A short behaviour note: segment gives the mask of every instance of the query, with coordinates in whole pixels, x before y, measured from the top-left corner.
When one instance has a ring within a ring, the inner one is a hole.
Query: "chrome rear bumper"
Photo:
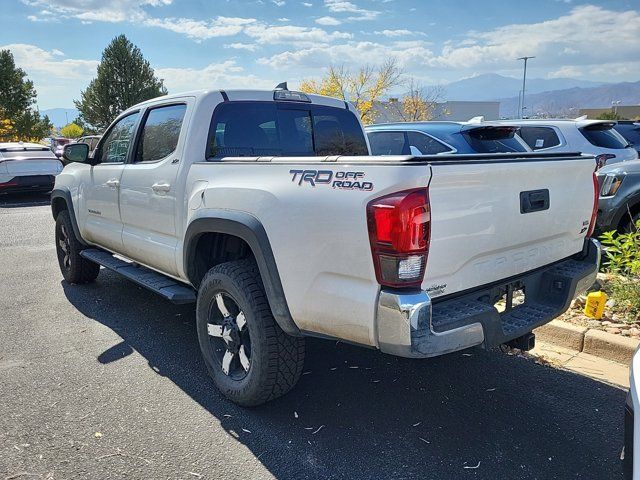
[[[588,243],[582,258],[570,258],[535,271],[526,273],[500,284],[485,286],[449,299],[433,301],[425,291],[409,292],[382,290],[379,295],[376,321],[378,346],[382,352],[405,357],[424,358],[436,356],[479,345],[490,348],[514,339],[555,318],[566,310],[575,296],[589,288],[595,280],[600,260],[600,243],[592,239]],[[514,286],[525,290],[525,302],[500,314],[493,305],[506,289]]]

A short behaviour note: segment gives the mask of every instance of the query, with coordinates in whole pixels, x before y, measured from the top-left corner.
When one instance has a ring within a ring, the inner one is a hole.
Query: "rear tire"
[[[303,338],[289,336],[279,327],[271,312],[257,266],[251,258],[217,265],[206,274],[199,288],[197,303],[197,329],[200,346],[207,369],[218,389],[228,398],[239,405],[247,407],[256,406],[274,399],[288,392],[297,383],[303,368],[305,348]]]
[[[69,212],[68,210],[63,210],[58,215],[56,221],[55,234],[56,248],[59,266],[66,281],[72,284],[84,284],[94,281],[98,275],[101,267],[95,263],[80,256],[80,251],[84,248],[75,235]]]

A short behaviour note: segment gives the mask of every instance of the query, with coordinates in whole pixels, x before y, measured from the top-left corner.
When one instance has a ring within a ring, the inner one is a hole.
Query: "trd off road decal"
[[[308,184],[312,187],[316,187],[316,185],[331,185],[332,188],[351,190],[372,191],[374,183],[362,180],[365,176],[365,172],[342,171],[334,172],[330,170],[289,170],[292,177],[292,182],[297,182],[300,187],[303,183]]]

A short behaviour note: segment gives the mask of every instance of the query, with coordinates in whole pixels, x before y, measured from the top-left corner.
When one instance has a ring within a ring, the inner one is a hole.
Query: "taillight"
[[[367,205],[367,216],[370,241],[377,281],[383,286],[394,287],[415,287],[422,283],[426,266],[430,237],[430,208],[428,192],[426,188],[399,192],[373,200]]]
[[[599,169],[605,166],[608,159],[616,158],[616,154],[600,154],[595,157],[597,167],[595,168]]]
[[[594,193],[593,208],[591,217],[589,227],[587,234],[587,238],[592,236],[595,228],[596,220],[598,211],[599,191],[599,186],[597,177],[595,171],[593,174],[593,185]]]

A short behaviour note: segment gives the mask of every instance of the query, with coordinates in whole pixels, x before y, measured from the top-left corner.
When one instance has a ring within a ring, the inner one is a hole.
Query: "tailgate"
[[[422,287],[433,297],[452,294],[503,280],[566,258],[582,250],[593,207],[593,175],[595,164],[593,157],[550,158],[546,157],[515,160],[487,161],[433,162],[429,191],[431,206],[431,241],[425,277]]]
[[[57,175],[62,169],[62,165],[59,160],[51,158],[16,158],[3,160],[9,175],[18,176],[41,175]]]

